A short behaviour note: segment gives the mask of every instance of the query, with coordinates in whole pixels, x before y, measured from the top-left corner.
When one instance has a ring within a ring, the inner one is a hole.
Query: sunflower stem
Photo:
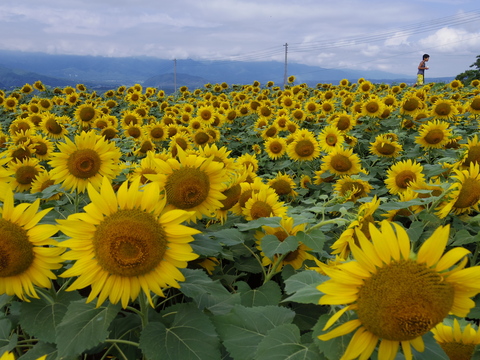
[[[37,288],[36,290],[49,304],[53,305],[55,302],[50,294],[45,292],[42,288]]]
[[[139,314],[141,318],[142,325],[142,329],[144,329],[148,324],[148,318],[149,304],[146,296],[144,292],[142,290],[139,295],[140,310]]]
[[[342,225],[349,222],[349,220],[342,218],[335,218],[333,219],[325,220],[320,222],[306,230],[305,232],[308,233],[323,226],[331,224],[338,224]],[[343,224],[339,224],[342,223],[343,221]]]
[[[261,267],[264,279],[267,277],[267,274],[261,260],[258,255],[253,252],[245,243],[242,243],[242,244],[254,257],[260,265],[260,267]]]
[[[268,274],[265,277],[263,284],[264,284],[271,280],[274,275],[278,274],[281,270],[277,270],[282,262],[289,253],[288,252],[284,254],[283,254],[277,258]]]
[[[122,344],[134,346],[138,348],[140,344],[132,341],[119,339],[106,339],[105,342],[107,343],[118,344]]]

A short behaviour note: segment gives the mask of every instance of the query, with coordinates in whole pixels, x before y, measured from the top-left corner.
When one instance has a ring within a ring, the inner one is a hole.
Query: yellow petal
[[[438,227],[434,232],[424,243],[421,247],[418,253],[417,262],[420,263],[426,263],[427,267],[431,267],[437,263],[440,259],[445,249],[448,240],[450,228],[449,225]]]
[[[356,319],[349,321],[341,325],[329,332],[325,334],[318,336],[319,339],[323,341],[327,341],[334,338],[345,335],[351,332],[357,328],[362,325],[360,320]]]

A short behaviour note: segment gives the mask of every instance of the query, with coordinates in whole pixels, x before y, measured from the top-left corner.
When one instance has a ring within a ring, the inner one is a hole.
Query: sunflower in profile
[[[402,161],[398,162],[390,167],[387,171],[387,178],[385,181],[386,186],[389,191],[393,195],[403,191],[408,188],[409,184],[414,181],[420,182],[424,182],[423,166],[414,160],[409,159]]]
[[[455,175],[451,176],[453,182],[450,186],[450,191],[447,195],[447,201],[437,208],[437,214],[440,218],[444,218],[451,212],[457,215],[464,213],[470,214],[472,210],[479,211],[480,195],[480,165],[477,163],[471,163],[469,168],[466,170],[462,170],[454,169]]]
[[[246,153],[236,158],[236,163],[240,166],[246,169],[250,168],[256,173],[259,169],[259,161],[256,156],[257,155],[253,154]]]
[[[315,159],[319,157],[320,153],[320,146],[313,133],[308,130],[304,129],[303,131],[301,130],[296,131],[293,135],[293,141],[287,145],[287,153],[290,159],[297,161],[310,161]]]
[[[475,305],[471,298],[480,292],[480,286],[476,280],[480,275],[480,266],[464,268],[469,252],[466,248],[455,248],[443,254],[449,237],[450,225],[438,227],[422,245],[417,254],[411,253],[411,245],[407,232],[400,225],[383,220],[378,230],[372,223],[369,227],[371,241],[361,231],[357,230],[358,245],[352,241],[350,245],[354,260],[337,265],[333,268],[326,267],[322,268],[330,278],[316,288],[324,294],[318,302],[322,305],[347,305],[330,318],[323,330],[327,330],[347,311],[355,312],[356,317],[328,332],[319,336],[319,340],[326,341],[356,331],[346,349],[342,359],[370,358],[379,341],[378,358],[384,360],[394,360],[401,344],[405,359],[412,360],[412,346],[418,351],[422,352],[424,348],[423,336],[440,323],[449,313],[464,318]]]
[[[295,190],[296,184],[292,177],[288,174],[279,172],[276,177],[267,181],[267,185],[274,189],[277,195],[281,197],[295,198],[299,194]]]
[[[376,136],[374,143],[370,143],[370,153],[377,156],[384,157],[398,157],[403,150],[403,146],[396,141],[391,139],[383,134]]]
[[[357,174],[362,171],[361,165],[361,161],[357,153],[353,153],[353,149],[338,148],[332,151],[327,155],[322,158],[323,163],[321,166],[321,171],[328,171],[333,174],[338,176],[347,175],[353,175]]]
[[[446,120],[453,119],[458,113],[458,109],[452,101],[445,99],[438,99],[432,106],[429,115],[435,119],[439,119]]]
[[[305,231],[305,224],[294,225],[294,218],[286,216],[282,218],[278,227],[264,226],[261,227],[261,231],[257,231],[254,236],[257,244],[257,248],[261,251],[262,263],[263,266],[272,266],[277,260],[279,255],[274,255],[273,259],[266,257],[262,250],[262,240],[267,235],[275,235],[279,241],[282,242],[289,236],[296,236],[298,232]],[[278,265],[277,269],[274,271],[279,271],[286,265],[290,265],[295,269],[300,269],[302,266],[305,260],[313,260],[315,257],[308,252],[312,250],[302,243],[300,242],[297,249],[288,253]]]
[[[114,143],[109,141],[92,131],[87,132],[83,131],[74,137],[74,142],[67,138],[64,143],[58,143],[57,145],[59,152],[54,152],[51,159],[48,163],[52,169],[51,171],[53,178],[57,184],[61,183],[64,189],[72,191],[84,192],[90,182],[95,188],[100,188],[103,176],[111,180],[115,178],[121,171],[119,163],[121,155],[121,151],[116,147]]]
[[[368,195],[373,188],[369,183],[369,182],[361,179],[355,178],[348,176],[343,176],[336,181],[333,187],[334,192],[337,196],[345,198],[345,201],[356,201],[360,198],[368,196]]]
[[[471,323],[464,324],[461,326],[458,320],[454,317],[453,322],[449,319],[447,319],[442,323],[440,323],[431,330],[437,343],[438,343],[451,360],[470,360],[472,357],[478,344],[480,344],[480,330],[474,328]]]
[[[219,147],[215,144],[208,144],[198,149],[198,154],[206,158],[213,156],[213,161],[218,162],[223,164],[225,171],[229,174],[235,174],[239,173],[239,165],[236,163],[234,158],[230,157],[231,152],[226,146]]]
[[[44,224],[38,224],[53,208],[46,209],[39,211],[40,199],[36,199],[32,204],[24,203],[14,206],[14,195],[10,187],[2,186],[3,205],[0,212],[0,232],[1,236],[0,249],[2,256],[0,271],[0,294],[15,295],[21,300],[29,301],[27,297],[38,298],[34,285],[45,288],[51,288],[51,279],[57,279],[52,270],[61,269],[63,260],[61,256],[63,249],[57,247],[57,242],[50,238],[58,232],[56,225]]]
[[[216,211],[216,217],[223,225],[227,219],[228,214],[231,212],[235,213],[234,208],[240,199],[242,192],[242,188],[241,184],[246,181],[247,173],[246,171],[242,172],[243,173],[238,172],[232,175],[229,181],[224,182],[225,189],[221,192],[226,198],[220,201],[223,206]]]
[[[245,206],[243,209],[243,215],[247,221],[256,220],[263,217],[281,217],[285,216],[287,212],[287,208],[284,204],[284,202],[279,201],[279,197],[275,191],[271,192],[264,188],[263,188],[257,192],[252,192],[251,196],[245,204]]]
[[[46,170],[39,164],[39,160],[35,158],[27,158],[21,161],[16,161],[10,162],[8,168],[13,174],[10,182],[12,189],[18,192],[22,192],[29,191],[32,185],[34,178],[39,174]]]
[[[337,240],[331,245],[332,255],[338,256],[343,259],[347,259],[351,251],[351,241],[358,243],[358,240],[356,232],[356,228],[362,230],[366,237],[370,239],[369,224],[376,222],[374,216],[380,205],[380,199],[374,196],[371,201],[364,203],[359,207],[355,218],[343,232]]]
[[[329,126],[324,127],[320,133],[319,132],[318,138],[319,144],[322,150],[328,153],[341,147],[344,145],[344,136],[336,126],[332,125],[327,125]]]
[[[445,146],[449,141],[449,140],[452,135],[451,129],[449,129],[449,123],[445,121],[433,120],[434,121],[429,121],[421,126],[419,129],[419,135],[415,139],[415,143],[420,144],[424,149],[441,148]]]
[[[462,168],[468,169],[470,166],[470,164],[475,163],[479,164],[480,162],[480,142],[477,134],[476,134],[469,138],[468,137],[467,144],[463,145],[466,149],[465,154],[464,154],[462,159],[461,160],[461,164]]]
[[[191,212],[192,216],[190,220],[195,222],[205,216],[210,217],[215,216],[215,212],[224,205],[220,202],[225,199],[225,195],[221,193],[224,189],[224,182],[228,180],[228,176],[225,170],[222,162],[214,161],[214,155],[207,158],[194,154],[188,154],[184,151],[180,149],[178,152],[178,159],[169,159],[165,161],[161,159],[154,159],[161,172],[157,175],[146,176],[149,180],[159,183],[161,189],[164,189],[167,203],[167,210],[178,209],[186,210]]]
[[[89,184],[88,191],[91,202],[83,208],[85,212],[71,215],[65,220],[58,220],[58,228],[71,239],[62,242],[61,246],[69,249],[63,256],[63,260],[74,261],[73,266],[61,274],[63,278],[77,277],[66,291],[71,291],[92,286],[86,302],[90,302],[98,297],[97,306],[101,305],[108,298],[112,305],[121,302],[123,308],[136,299],[141,291],[145,293],[151,306],[154,307],[151,292],[163,297],[163,289],[169,287],[180,287],[179,281],[184,281],[184,275],[177,269],[186,267],[188,261],[198,258],[189,244],[199,231],[181,224],[192,216],[193,212],[181,210],[166,211],[166,198],[161,195],[159,185],[152,182],[139,189],[140,181],[136,179],[129,187],[127,182],[123,182],[116,194],[108,179],[104,177],[99,193]]]
[[[265,141],[264,144],[265,150],[270,159],[275,160],[276,160],[280,158],[286,153],[287,149],[287,143],[285,138],[279,137],[273,137],[275,138],[270,138]]]

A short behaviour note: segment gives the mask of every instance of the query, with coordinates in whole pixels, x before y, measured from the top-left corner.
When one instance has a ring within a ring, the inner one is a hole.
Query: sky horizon
[[[471,68],[480,52],[480,7],[474,0],[409,0],[387,3],[376,0],[363,2],[348,0],[338,0],[334,2],[270,0],[260,2],[231,0],[179,0],[172,2],[153,0],[72,0],[67,2],[58,0],[24,0],[20,2],[8,1],[0,5],[0,31],[8,36],[0,38],[0,50],[7,50],[72,55],[89,55],[113,57],[148,56],[164,59],[263,61],[285,61],[285,49],[288,63],[298,63],[330,69],[377,70],[413,77],[423,54],[427,52],[431,56],[426,77],[451,77]]]

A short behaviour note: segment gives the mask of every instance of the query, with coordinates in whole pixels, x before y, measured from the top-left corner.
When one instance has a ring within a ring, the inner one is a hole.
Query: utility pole
[[[177,90],[176,73],[176,59],[174,59],[174,90],[175,94]]]
[[[284,89],[287,83],[287,57],[288,47],[288,43],[286,43],[284,44],[285,48],[285,56],[284,73]]]

